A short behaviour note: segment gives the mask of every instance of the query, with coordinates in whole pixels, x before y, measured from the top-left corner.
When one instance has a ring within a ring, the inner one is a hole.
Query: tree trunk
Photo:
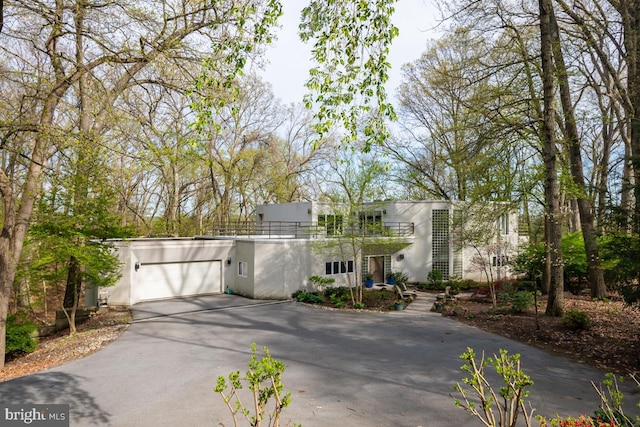
[[[640,5],[638,0],[623,0],[619,2],[611,2],[621,14],[624,36],[625,55],[627,76],[627,88],[631,111],[627,112],[629,117],[630,129],[631,166],[633,171],[633,185],[635,200],[632,225],[633,229],[636,233],[640,232],[640,181],[637,177],[640,177],[640,57],[640,31],[638,30],[640,22]]]
[[[80,266],[76,257],[71,256],[68,266],[68,273],[64,298],[63,307],[66,309],[70,309],[78,304],[81,291],[81,286],[82,284]]]
[[[545,222],[547,229],[547,234],[546,248],[548,255],[550,267],[550,289],[546,311],[547,316],[562,316],[564,312],[563,283],[563,269],[561,239],[561,213],[559,207],[559,187],[557,173],[557,163],[555,129],[554,82],[554,70],[553,66],[551,28],[550,22],[552,7],[551,0],[539,0],[540,16],[541,44],[542,70],[544,107],[543,118],[543,153],[545,165]]]
[[[549,16],[555,73],[558,83],[564,119],[564,124],[569,152],[569,163],[574,186],[578,191],[578,196],[576,200],[578,208],[580,227],[582,231],[587,261],[589,283],[592,297],[602,299],[606,296],[606,288],[600,262],[599,252],[596,240],[596,234],[593,215],[593,206],[588,197],[584,176],[579,133],[576,125],[575,116],[571,100],[570,90],[567,73],[561,46],[558,26],[552,7],[549,11]]]

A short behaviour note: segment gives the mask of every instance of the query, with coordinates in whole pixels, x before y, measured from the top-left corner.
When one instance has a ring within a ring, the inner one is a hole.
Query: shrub
[[[322,294],[323,296],[327,297],[331,300],[342,300],[347,299],[351,297],[351,293],[349,288],[345,286],[340,286],[338,287],[334,287],[326,289]]]
[[[235,426],[239,426],[239,420],[244,418],[253,426],[267,425],[271,427],[279,426],[282,411],[291,403],[291,393],[284,393],[284,386],[282,382],[282,377],[285,367],[283,362],[272,358],[267,347],[263,348],[264,356],[258,360],[256,353],[256,344],[252,343],[252,354],[245,375],[241,377],[239,370],[228,374],[228,380],[223,376],[219,376],[214,391],[221,396],[231,415]],[[241,400],[238,391],[243,388],[243,382],[247,383],[253,397],[251,406],[245,406]],[[300,425],[293,423],[294,427]],[[271,404],[273,409],[268,409]]]
[[[582,414],[579,418],[572,418],[570,417],[565,419],[561,417],[553,418],[547,421],[545,420],[540,420],[540,427],[616,427],[616,425],[612,423],[603,421],[603,420],[597,417],[593,418]]]
[[[429,283],[437,289],[437,288],[441,288],[443,285],[443,274],[440,270],[436,269],[434,269],[429,273],[427,278]]]
[[[568,310],[565,314],[562,321],[563,325],[568,328],[574,330],[586,330],[590,329],[591,325],[591,320],[589,316],[586,312],[579,310]]]
[[[409,278],[407,274],[403,272],[398,271],[396,272],[388,273],[387,278],[393,279],[390,283],[397,285],[404,285],[408,282]]]
[[[293,298],[297,300],[298,302],[313,303],[321,303],[325,301],[325,297],[317,294],[304,291],[299,291],[293,294]]]
[[[512,292],[505,295],[506,300],[510,306],[509,310],[513,313],[521,313],[525,311],[534,305],[534,297],[532,292],[526,291],[515,291],[517,292]]]
[[[534,384],[531,379],[520,367],[520,354],[509,355],[506,350],[500,350],[498,355],[487,358],[483,355],[478,361],[473,349],[467,347],[467,351],[459,356],[467,363],[460,368],[469,375],[463,379],[461,384],[455,384],[454,389],[461,395],[462,399],[453,398],[455,405],[463,409],[479,419],[484,426],[501,427],[508,427],[515,426],[519,416],[523,416],[525,425],[530,427],[532,419],[532,412],[524,402],[530,393],[526,388]],[[490,364],[503,381],[501,387],[495,390],[489,381],[484,369]]]
[[[619,291],[624,298],[625,302],[637,308],[640,308],[640,288],[637,283],[640,283],[640,240],[638,235],[615,234],[601,239],[600,244],[600,254],[606,283],[610,286],[610,289]]]
[[[36,350],[37,341],[32,336],[37,329],[37,325],[24,319],[24,316],[12,314],[14,315],[8,315],[6,329],[6,341],[5,354],[10,356],[25,353],[30,353]]]
[[[335,278],[328,278],[315,275],[309,278],[309,281],[312,285],[314,289],[322,289],[327,286],[331,285],[335,282]]]

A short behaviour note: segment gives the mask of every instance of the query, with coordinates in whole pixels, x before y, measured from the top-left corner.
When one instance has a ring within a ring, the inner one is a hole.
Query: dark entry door
[[[372,276],[375,283],[384,283],[385,279],[384,264],[384,256],[370,256],[369,259],[369,272]]]

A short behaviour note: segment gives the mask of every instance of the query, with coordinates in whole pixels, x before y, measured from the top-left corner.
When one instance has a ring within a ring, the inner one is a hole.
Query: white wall
[[[122,264],[122,277],[116,285],[105,289],[109,292],[109,304],[115,306],[127,306],[132,305],[140,301],[140,297],[136,291],[137,275],[142,273],[142,268],[137,272],[135,267],[136,263],[143,265],[147,263],[185,262],[194,261],[209,261],[220,260],[222,265],[222,289],[233,279],[233,262],[230,267],[225,260],[235,257],[235,245],[233,240],[158,239],[131,239],[133,240],[111,242],[118,251],[118,256]]]
[[[272,204],[262,205],[256,207],[257,220],[257,224],[260,225],[260,218],[265,222],[273,221],[294,222],[300,222],[309,223],[316,220],[314,216],[314,203],[310,202],[300,202],[298,203]]]
[[[392,259],[392,271],[402,271],[408,275],[411,282],[425,282],[432,269],[432,210],[437,209],[451,209],[451,203],[440,201],[392,201],[386,203],[386,213],[382,221],[395,222],[414,222],[414,236],[412,245],[393,254]],[[398,260],[400,254],[404,255],[404,259]],[[451,269],[454,261],[450,258]]]

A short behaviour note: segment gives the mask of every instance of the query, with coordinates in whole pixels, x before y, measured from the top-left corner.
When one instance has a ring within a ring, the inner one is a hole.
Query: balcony
[[[383,237],[387,238],[400,237],[410,237],[414,235],[414,224],[409,222],[384,222],[380,224],[360,224],[354,227],[347,225],[329,227],[313,222],[301,222],[271,221],[260,224],[241,222],[215,223],[210,234],[217,237],[245,237],[275,239],[307,239],[336,238],[355,235],[363,237]]]

